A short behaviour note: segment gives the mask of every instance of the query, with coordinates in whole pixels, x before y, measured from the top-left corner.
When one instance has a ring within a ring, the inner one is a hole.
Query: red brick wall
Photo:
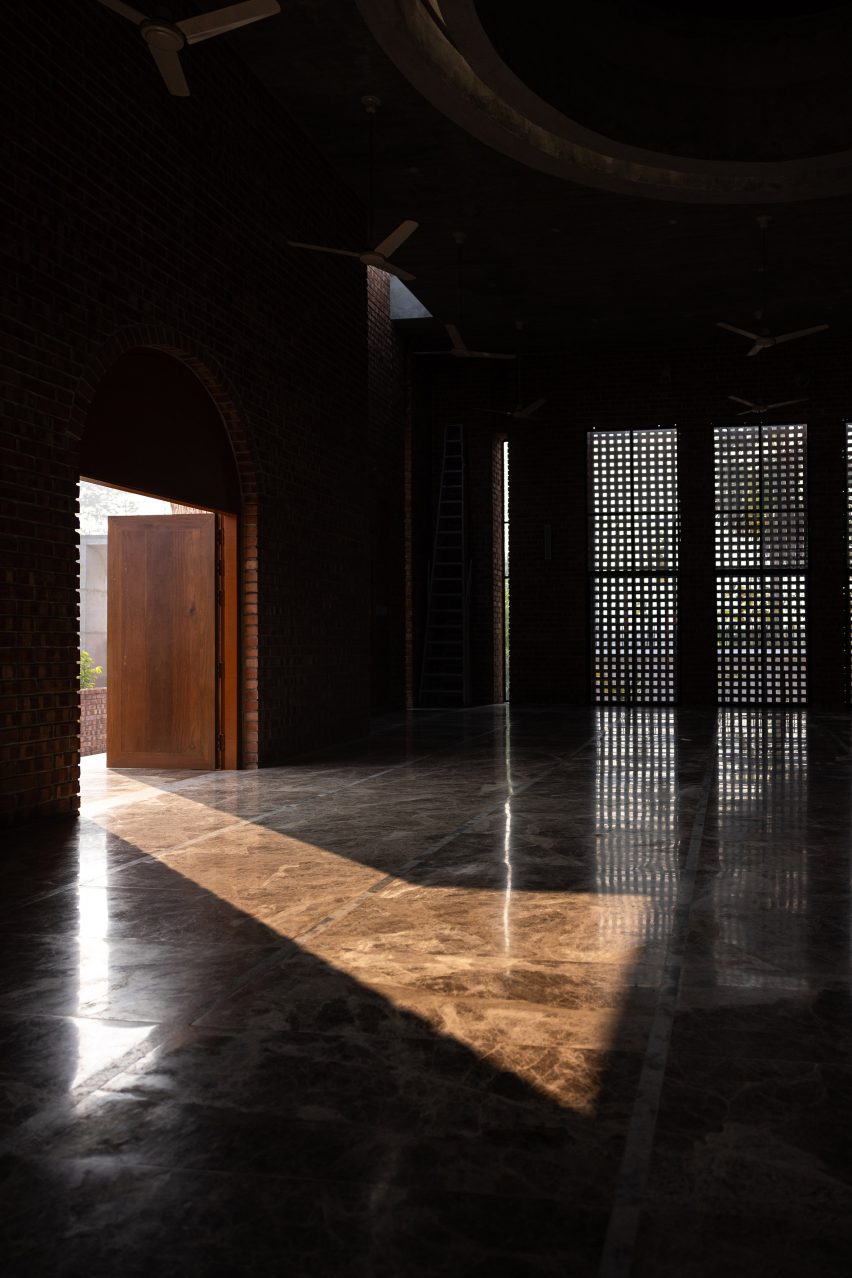
[[[80,690],[80,755],[85,756],[106,752],[107,692],[107,687],[102,688],[89,688]]]
[[[367,268],[368,311],[369,479],[370,491],[371,607],[371,706],[374,711],[401,708],[406,704],[406,678],[405,501],[406,441],[408,426],[406,360],[389,315],[389,277],[379,270]]]
[[[2,691],[0,808],[7,818],[75,811],[78,746],[76,490],[79,440],[97,378],[110,359],[134,344],[161,346],[192,362],[215,394],[231,428],[249,511],[243,525],[246,762],[264,764],[364,729],[369,703],[370,496],[367,465],[366,284],[358,264],[288,249],[286,237],[356,244],[363,230],[362,211],[286,115],[250,77],[223,39],[209,42],[190,60],[191,99],[168,96],[131,25],[96,4],[52,5],[47,23],[41,6],[19,5],[9,12],[3,55],[13,153],[4,171],[3,208],[12,291],[1,325],[7,386],[2,440]]]

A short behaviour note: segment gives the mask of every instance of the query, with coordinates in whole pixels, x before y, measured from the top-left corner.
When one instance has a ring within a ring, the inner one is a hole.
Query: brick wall
[[[523,377],[530,396],[547,395],[546,423],[488,423],[481,410],[514,402],[512,367],[457,367],[455,361],[429,361],[429,369],[418,369],[415,421],[429,420],[433,431],[433,457],[444,421],[463,420],[468,441],[469,508],[477,512],[478,571],[483,574],[497,489],[486,441],[508,436],[510,443],[511,619],[512,699],[518,703],[549,701],[584,703],[590,700],[586,483],[586,443],[588,430],[676,424],[679,428],[680,488],[682,518],[679,620],[679,684],[682,703],[711,704],[716,700],[713,453],[712,425],[740,423],[731,393],[762,403],[807,395],[808,403],[772,415],[772,420],[808,422],[809,547],[809,685],[812,704],[838,706],[845,696],[847,639],[844,424],[852,409],[851,343],[827,335],[746,359],[738,343],[726,349],[723,337],[703,351],[635,351],[524,356]],[[491,700],[499,666],[497,597],[481,590],[474,615],[475,687],[477,701]],[[488,588],[494,591],[499,568],[495,557]],[[431,497],[421,479],[420,503],[427,507]],[[551,553],[546,559],[544,538],[549,525]]]
[[[844,695],[846,652],[844,415],[852,410],[848,341],[820,339],[773,350],[748,361],[737,344],[728,352],[719,341],[706,351],[647,351],[531,361],[526,377],[548,396],[547,423],[510,426],[510,515],[512,570],[512,698],[518,701],[588,701],[590,696],[586,502],[586,440],[589,429],[677,424],[679,431],[679,476],[682,523],[679,592],[679,678],[681,703],[712,704],[716,699],[713,450],[712,426],[742,423],[727,396],[737,394],[759,403],[807,395],[809,402],[771,415],[771,421],[807,421],[809,448],[809,684],[812,704],[839,705]],[[546,524],[551,526],[552,554],[549,562],[544,555]]]
[[[48,23],[40,6],[22,5],[11,11],[2,53],[12,151],[4,171],[5,265],[13,287],[2,319],[6,409],[2,438],[2,692],[0,808],[7,818],[75,811],[78,751],[76,490],[79,442],[98,378],[113,357],[135,345],[156,345],[191,363],[216,398],[232,433],[249,513],[243,524],[244,720],[251,727],[245,761],[264,764],[364,729],[369,703],[370,488],[367,462],[366,283],[358,264],[287,248],[286,238],[356,244],[363,232],[363,213],[287,116],[249,76],[224,38],[205,45],[191,60],[191,98],[170,98],[131,26],[97,4],[53,5]],[[384,483],[397,463],[375,463]],[[378,417],[370,454],[379,458]]]
[[[389,316],[389,276],[373,268],[367,268],[369,451],[371,578],[370,600],[371,676],[371,706],[374,711],[401,708],[406,704],[407,639],[406,634],[405,476],[408,423],[408,406],[405,356]]]
[[[80,689],[80,755],[85,756],[106,752],[107,711],[107,687]]]

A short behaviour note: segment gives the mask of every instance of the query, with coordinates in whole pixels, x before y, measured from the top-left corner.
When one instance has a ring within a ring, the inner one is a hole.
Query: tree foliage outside
[[[79,521],[81,535],[106,534],[108,515],[127,515],[137,513],[138,500],[134,494],[83,481],[80,485],[80,516]]]
[[[171,503],[163,500],[83,481],[79,484],[79,530],[81,535],[105,535],[108,530],[107,520],[110,515],[166,514],[173,513]]]
[[[90,689],[96,686],[97,677],[103,672],[103,668],[99,665],[95,665],[93,659],[86,650],[81,650],[80,656],[79,679],[81,689]]]

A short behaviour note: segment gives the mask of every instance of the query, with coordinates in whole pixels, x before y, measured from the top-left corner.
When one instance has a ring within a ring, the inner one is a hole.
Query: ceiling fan
[[[189,89],[180,61],[179,52],[186,45],[191,45],[279,13],[281,8],[278,0],[246,0],[194,17],[175,22],[157,18],[150,18],[122,0],[98,0],[101,4],[133,22],[138,28],[170,93],[174,96],[189,97]]]
[[[752,342],[751,348],[746,352],[747,356],[754,356],[764,350],[786,342],[799,339],[828,329],[829,324],[821,324],[773,336],[766,330],[762,333],[757,333],[720,321],[717,326],[746,338]],[[759,269],[761,277],[761,299],[760,308],[754,313],[757,318],[764,319],[766,311],[766,243],[767,231],[772,219],[764,214],[755,218],[761,231],[761,265]]]
[[[287,241],[290,246],[310,250],[358,258],[363,264],[377,268],[404,281],[413,281],[416,277],[411,273],[406,271],[389,261],[390,256],[401,246],[418,227],[418,222],[411,220],[405,220],[373,249],[364,251],[346,250],[303,242]]]
[[[798,339],[828,329],[829,324],[822,324],[774,336],[767,334],[757,334],[723,322],[717,322],[717,326],[747,338],[753,342],[752,348],[747,351],[747,356],[753,356],[761,351],[785,342]]]
[[[462,337],[457,325],[448,322],[444,326],[452,344],[450,350],[423,350],[412,352],[416,355],[427,356],[447,356],[465,359],[515,360],[515,354],[499,353],[470,349]],[[457,247],[458,293],[458,314],[461,320],[463,313],[463,276],[462,247],[466,238],[465,232],[455,230],[452,234]]]
[[[498,353],[487,351],[472,350],[468,348],[455,324],[445,324],[444,326],[452,344],[450,349],[437,351],[431,350],[414,351],[414,354],[424,356],[450,356],[458,358],[473,359],[513,360],[517,357],[513,354]]]
[[[416,276],[392,263],[389,259],[420,225],[417,221],[406,219],[372,249],[362,250],[349,250],[311,243],[288,240],[288,246],[309,250],[357,258],[363,264],[374,267],[403,281],[413,281]],[[369,168],[368,215],[369,221],[368,240],[372,238],[374,165],[374,117],[381,103],[379,99],[371,94],[361,99],[369,121]]]
[[[757,404],[732,394],[729,398],[733,401],[747,406],[745,410],[737,414],[741,416],[752,414],[763,414],[771,410],[804,402],[806,402],[808,397],[802,397],[793,399],[786,401],[781,401],[765,405]]]

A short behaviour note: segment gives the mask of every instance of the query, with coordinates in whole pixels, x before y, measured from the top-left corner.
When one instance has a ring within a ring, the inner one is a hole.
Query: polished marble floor
[[[489,709],[385,718],[370,738],[285,768],[243,773],[115,773],[84,760],[82,820],[17,830],[5,842],[0,978],[0,1257],[8,1276],[294,1275],[406,1278],[411,1275],[779,1276],[848,1274],[852,1269],[852,1026],[850,1019],[852,728],[848,719],[803,712],[624,709]]]

